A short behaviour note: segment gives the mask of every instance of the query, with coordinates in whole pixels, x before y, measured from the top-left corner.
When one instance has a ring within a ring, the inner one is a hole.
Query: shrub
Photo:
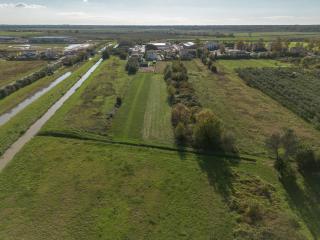
[[[126,71],[127,71],[129,75],[133,75],[136,74],[139,69],[139,64],[138,60],[134,58],[130,58],[127,63],[126,66]]]
[[[181,122],[179,122],[176,127],[174,131],[174,134],[177,141],[181,143],[186,141],[187,139],[187,131],[188,133],[186,126]]]
[[[103,51],[102,56],[103,60],[106,60],[110,58],[110,54],[108,50],[107,49]]]
[[[244,215],[245,217],[245,221],[250,224],[255,224],[263,219],[263,216],[264,212],[262,206],[256,202],[250,202],[248,206]]]
[[[176,88],[172,85],[169,85],[167,89],[168,91],[168,96],[170,104],[173,104],[176,92]]]
[[[202,110],[196,117],[196,123],[194,129],[194,143],[195,147],[202,149],[209,150],[213,150],[219,148],[221,143],[221,133],[222,133],[220,120],[216,118],[216,116],[209,110]]]
[[[309,146],[305,146],[301,148],[297,154],[296,160],[297,160],[299,170],[304,173],[310,173],[318,171],[320,166],[319,165],[319,161],[316,156],[315,152]]]
[[[190,122],[191,117],[191,113],[190,109],[183,104],[179,103],[174,106],[172,110],[172,123],[175,127],[180,123],[182,123],[186,125]]]
[[[235,137],[233,133],[229,131],[225,132],[223,132],[221,139],[221,145],[222,149],[226,152],[235,152],[237,151],[235,145],[236,141]]]
[[[211,67],[211,71],[214,73],[217,73],[218,71],[216,66],[212,65]]]

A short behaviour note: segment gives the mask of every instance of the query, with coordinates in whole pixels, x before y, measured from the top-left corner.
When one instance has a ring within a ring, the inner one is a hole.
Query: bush
[[[194,143],[195,147],[202,149],[208,150],[212,150],[220,148],[221,140],[221,136],[222,132],[220,120],[216,118],[216,116],[209,110],[202,110],[196,117],[196,123],[194,129]]]
[[[175,138],[178,142],[182,143],[186,141],[188,137],[188,132],[186,126],[181,122],[179,122],[176,127],[174,131]]]
[[[129,75],[133,75],[136,74],[139,69],[140,64],[139,64],[138,60],[134,58],[130,58],[127,63],[126,67],[126,71],[127,71]]]
[[[218,71],[216,66],[212,65],[211,67],[211,71],[214,73],[217,73]]]
[[[191,112],[189,108],[184,105],[180,103],[174,106],[172,110],[172,123],[175,127],[180,123],[184,123],[182,124],[186,125],[190,122],[191,116]]]
[[[319,171],[320,165],[319,166],[319,161],[316,156],[315,152],[308,146],[303,146],[299,151],[296,158],[299,170],[303,173],[312,173],[318,171]]]
[[[245,219],[245,221],[249,224],[255,224],[263,219],[264,212],[262,206],[256,202],[250,202],[248,206],[244,215]]]
[[[173,104],[176,92],[176,88],[172,85],[169,85],[167,89],[168,93],[168,96],[170,104]]]
[[[110,58],[110,54],[108,50],[107,49],[103,51],[102,55],[102,59],[105,60],[109,59]]]
[[[223,132],[221,139],[221,145],[222,149],[226,152],[237,152],[235,145],[236,141],[235,137],[233,133],[229,131],[225,132]]]

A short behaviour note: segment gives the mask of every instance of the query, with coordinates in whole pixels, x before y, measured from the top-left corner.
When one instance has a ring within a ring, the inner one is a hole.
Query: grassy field
[[[167,101],[167,94],[166,85],[161,74],[143,73],[135,76],[125,97],[123,106],[121,107],[114,120],[113,131],[114,140],[131,141],[141,141],[149,143],[154,143],[168,145],[173,145],[173,134],[170,120],[171,118],[171,109]]]
[[[110,122],[108,118],[108,114],[113,111],[117,97],[123,98],[127,90],[132,79],[125,71],[125,61],[113,56],[110,60],[104,61],[88,80],[83,85],[68,101],[49,122],[44,130],[47,132],[76,132],[81,134],[90,133],[107,136],[110,135]]]
[[[66,93],[68,89],[72,86],[79,80],[80,76],[84,74],[93,64],[96,59],[95,60],[89,61],[85,63],[78,69],[67,79],[54,88],[46,94],[30,105],[18,114],[13,118],[6,124],[0,127],[0,155],[24,133],[29,127],[33,123],[45,113],[49,108],[51,106]]]
[[[167,101],[167,92],[166,85],[161,74],[147,73],[139,73],[134,76],[128,76],[125,70],[125,62],[116,58],[111,58],[103,63],[85,84],[81,88],[60,110],[48,123],[45,127],[42,132],[48,134],[60,133],[69,134],[75,134],[82,136],[100,135],[118,141],[166,145],[173,146],[173,134],[170,120],[171,116],[171,109]],[[123,103],[118,111],[114,108],[117,97],[121,97]],[[115,117],[110,119],[108,115],[115,110]]]
[[[230,71],[234,70],[238,68],[247,68],[251,67],[254,68],[273,67],[287,67],[291,65],[286,63],[285,63],[277,61],[278,60],[257,60],[251,59],[253,60],[219,60],[218,64],[222,65],[225,70]]]
[[[0,88],[7,85],[36,71],[47,65],[47,62],[43,61],[10,61],[0,60]]]
[[[293,128],[299,136],[319,147],[320,132],[315,130],[313,126],[309,124],[275,101],[261,92],[247,86],[242,79],[241,80],[232,68],[248,66],[256,66],[276,65],[273,61],[263,60],[250,62],[246,61],[238,61],[239,65],[237,66],[235,61],[228,62],[224,61],[218,61],[217,65],[219,74],[215,75],[208,71],[200,61],[196,60],[191,62],[185,62],[189,70],[190,80],[193,84],[204,107],[212,109],[222,120],[226,128],[231,130],[235,134],[237,141],[237,145],[242,153],[258,155],[266,155],[265,143],[265,139],[270,136],[273,132],[279,131],[284,128]]]
[[[272,168],[255,163],[245,162],[240,163],[229,160],[190,154],[182,155],[178,153],[152,149],[103,144],[97,142],[45,137],[36,137],[22,151],[0,176],[0,239],[7,239],[108,239],[233,239],[238,234],[244,231],[257,231],[278,232],[279,236],[286,236],[294,238],[303,233],[312,238],[305,225],[285,201],[286,195]],[[235,210],[233,206],[236,202],[240,206],[251,201],[258,201],[264,208],[266,218],[256,223],[247,223],[246,216]],[[272,197],[264,197],[259,190],[262,185],[271,191]],[[291,229],[291,221],[296,227]]]

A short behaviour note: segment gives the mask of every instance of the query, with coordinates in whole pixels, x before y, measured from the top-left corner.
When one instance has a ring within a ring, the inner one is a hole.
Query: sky
[[[97,25],[242,25],[295,24],[320,24],[320,0],[207,0],[96,0],[24,0],[20,1],[10,0],[0,0],[0,24],[73,24],[88,25],[92,24]]]

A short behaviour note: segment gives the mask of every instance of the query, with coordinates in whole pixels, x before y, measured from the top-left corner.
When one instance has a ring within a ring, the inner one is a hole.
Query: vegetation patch
[[[317,71],[310,71],[297,68],[264,68],[260,69],[254,68],[238,69],[239,76],[244,79],[249,86],[259,89],[279,102],[303,118],[310,122],[314,123],[316,127],[320,128],[320,98],[319,94],[320,90],[320,73]]]

